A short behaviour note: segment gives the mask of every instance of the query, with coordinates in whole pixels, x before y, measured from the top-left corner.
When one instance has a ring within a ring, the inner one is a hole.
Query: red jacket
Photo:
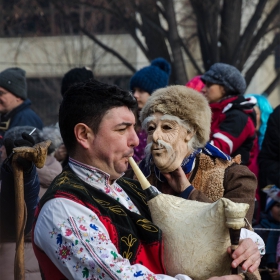
[[[242,164],[246,165],[249,161],[251,149],[252,149],[254,140],[256,136],[255,127],[256,120],[254,108],[256,102],[254,98],[244,98],[244,96],[232,96],[219,102],[210,104],[212,112],[211,134],[210,135],[211,143],[213,144],[224,152],[234,157],[236,155],[241,154]]]

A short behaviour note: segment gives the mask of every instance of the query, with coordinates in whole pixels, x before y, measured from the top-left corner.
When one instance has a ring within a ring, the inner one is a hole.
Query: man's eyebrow
[[[131,126],[135,124],[128,122],[123,122],[121,123],[116,125],[116,127],[125,125],[126,126]]]

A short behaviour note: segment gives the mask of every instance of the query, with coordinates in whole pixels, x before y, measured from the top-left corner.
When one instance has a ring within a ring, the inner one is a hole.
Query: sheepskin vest
[[[237,156],[229,161],[224,160],[219,158],[214,158],[204,154],[200,154],[200,155],[196,157],[196,165],[190,177],[190,181],[194,188],[200,191],[206,195],[210,199],[214,202],[215,201],[224,196],[224,176],[226,168],[227,168],[233,164],[241,164],[241,159],[240,155]]]
[[[196,161],[195,166],[192,172],[186,175],[190,182],[194,188],[200,191],[207,196],[210,200],[215,201],[224,196],[224,182],[225,170],[230,166],[234,164],[241,164],[241,159],[240,155],[237,156],[229,161],[218,158],[211,157],[202,153],[196,156]],[[147,178],[151,185],[155,186],[162,192],[168,194],[177,195],[171,188],[168,184],[164,182],[160,182],[157,178],[154,172],[152,171],[150,176]],[[153,168],[150,169],[153,170]]]

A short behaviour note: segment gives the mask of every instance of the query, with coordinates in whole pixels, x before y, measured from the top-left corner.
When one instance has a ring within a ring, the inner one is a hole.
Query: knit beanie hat
[[[61,87],[61,95],[63,96],[64,94],[69,88],[71,86],[74,84],[81,82],[84,82],[90,79],[93,79],[94,77],[93,72],[90,70],[84,67],[80,68],[74,68],[68,71],[64,76],[62,80]]]
[[[140,120],[142,123],[149,116],[157,112],[170,115],[175,116],[186,122],[193,127],[196,133],[197,138],[199,142],[200,148],[204,147],[204,146],[209,140],[211,120],[211,110],[209,106],[208,102],[204,96],[200,93],[192,89],[185,86],[179,85],[174,86],[170,86],[156,90],[148,100],[145,105],[142,109],[140,113]]]
[[[130,81],[130,90],[132,90],[137,87],[147,92],[151,95],[154,91],[160,88],[166,87],[168,84],[169,78],[171,71],[171,67],[170,63],[165,60],[164,58],[157,58],[152,61],[150,66],[145,67],[136,72],[132,77]]]
[[[0,86],[10,92],[14,95],[23,99],[23,100],[27,99],[27,86],[25,74],[26,73],[23,69],[16,67],[12,68],[10,68],[6,69],[0,73]]]
[[[13,140],[14,141],[22,137],[22,133],[24,133],[24,132],[28,134],[33,131],[33,129],[36,127],[31,126],[16,126],[14,127],[13,127],[6,132],[4,136],[4,140],[9,138]],[[41,134],[42,132],[38,129],[36,128],[36,130],[31,135],[35,142],[36,143],[43,141]]]
[[[230,90],[233,94],[240,95],[244,94],[244,93],[246,89],[246,82],[240,71],[235,67],[234,66],[222,63],[215,63],[215,64],[211,66],[209,70],[203,75],[201,76],[201,80],[205,83],[207,82],[215,84],[221,85]]]
[[[190,81],[186,83],[186,86],[193,89],[198,91],[199,93],[204,88],[205,84],[202,82],[201,77],[202,76],[195,76],[195,77],[190,80]]]

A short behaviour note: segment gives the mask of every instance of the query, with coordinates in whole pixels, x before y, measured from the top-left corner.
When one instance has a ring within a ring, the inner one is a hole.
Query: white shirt
[[[155,274],[143,265],[139,264],[131,265],[128,259],[121,256],[110,239],[108,231],[96,214],[86,207],[71,200],[63,198],[55,198],[45,203],[41,210],[35,226],[34,235],[34,241],[37,246],[42,249],[67,279],[136,279],[140,280],[173,279],[191,280],[187,275],[178,275],[174,278],[166,275]],[[115,181],[111,186],[109,183],[109,175],[97,169],[70,159],[69,164],[71,168],[80,179],[117,200],[127,208],[134,212],[139,213],[139,211],[122,188]],[[241,239],[249,237],[256,241],[260,237],[253,232],[241,230]],[[260,243],[260,246],[265,246]]]

